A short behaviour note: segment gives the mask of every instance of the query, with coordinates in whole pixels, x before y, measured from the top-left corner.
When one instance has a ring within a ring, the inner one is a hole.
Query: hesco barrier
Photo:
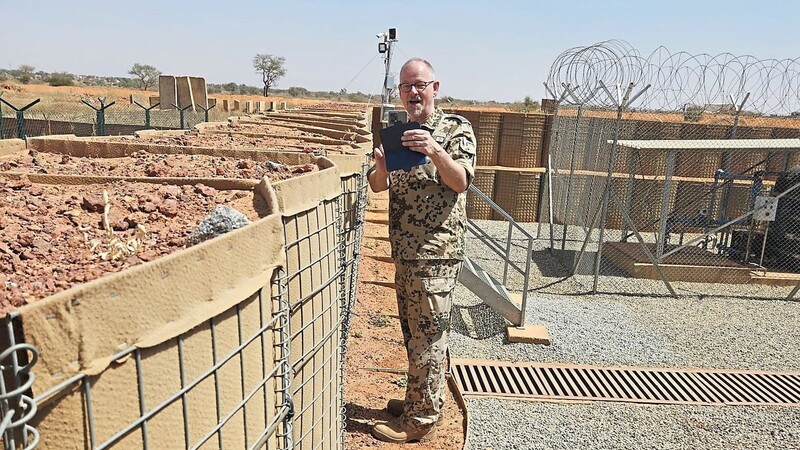
[[[360,244],[366,200],[365,157],[359,154],[318,157],[310,154],[249,149],[221,149],[120,143],[101,139],[49,136],[28,141],[40,151],[99,157],[124,156],[143,149],[155,153],[198,153],[294,164],[315,162],[318,171],[271,184],[267,181],[210,179],[201,181],[220,189],[250,189],[270,206],[267,216],[247,226],[173,254],[73,288],[25,306],[1,319],[0,433],[5,448],[343,448],[344,416],[342,372],[348,326],[356,291]],[[30,175],[33,183],[93,183],[111,181],[115,177]],[[159,183],[198,183],[200,179],[139,178],[132,180]],[[0,154],[21,150],[20,140],[2,147]]]

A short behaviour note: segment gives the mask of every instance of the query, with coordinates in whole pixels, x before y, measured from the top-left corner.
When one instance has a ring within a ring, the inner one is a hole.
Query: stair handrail
[[[529,286],[534,236],[517,223],[507,212],[472,183],[469,187],[469,191],[489,206],[509,223],[508,233],[506,239],[506,245],[504,249],[496,240],[471,219],[467,219],[467,229],[491,250],[503,259],[504,263],[502,284],[507,284],[509,266],[524,276],[519,321],[513,325],[521,328],[526,324],[525,316]],[[521,268],[510,259],[511,241],[514,229],[518,231],[526,238],[527,244],[525,268]]]

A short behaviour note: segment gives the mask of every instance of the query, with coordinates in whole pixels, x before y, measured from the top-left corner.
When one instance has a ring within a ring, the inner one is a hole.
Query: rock
[[[89,212],[103,212],[104,207],[105,203],[101,195],[87,195],[83,197],[81,205],[83,209]]]
[[[220,205],[215,208],[209,215],[204,218],[192,232],[188,239],[190,245],[194,245],[213,238],[247,225],[251,222],[243,214],[228,206]]]
[[[158,208],[158,207],[155,203],[151,202],[145,202],[139,204],[139,210],[143,212],[150,213],[154,212],[159,209]]]
[[[123,212],[115,211],[113,208],[109,213],[109,224],[112,229],[118,231],[124,231],[130,228],[133,221],[128,218],[128,214]]]
[[[159,192],[164,199],[176,199],[182,192],[180,186],[170,185],[166,185],[168,186],[163,186],[159,188]]]
[[[255,163],[251,160],[247,160],[243,159],[244,160],[239,160],[236,165],[237,170],[238,169],[253,169]]]
[[[177,201],[173,199],[166,199],[158,208],[159,212],[167,217],[173,217],[177,216],[178,212],[179,205]]]
[[[195,185],[195,192],[199,193],[204,196],[207,197],[211,197],[215,195],[217,191],[212,187],[204,185],[204,184],[199,183]]]
[[[35,239],[35,235],[30,232],[25,232],[18,235],[17,242],[20,246],[25,247],[30,247],[33,243]]]

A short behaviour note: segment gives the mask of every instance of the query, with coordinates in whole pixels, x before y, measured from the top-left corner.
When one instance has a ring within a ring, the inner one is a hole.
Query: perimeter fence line
[[[758,111],[784,112],[797,106],[797,96],[778,96],[797,87],[798,77],[783,77],[777,89],[774,74],[798,61],[757,63],[748,58],[687,58],[682,54],[665,57],[661,48],[647,59],[617,40],[569,50],[555,61],[545,86],[553,99],[550,103],[554,115],[546,161],[548,168],[541,198],[538,229],[553,255],[565,265],[571,281],[556,288],[566,293],[585,292],[642,295],[719,295],[784,298],[800,281],[800,201],[796,171],[800,168],[800,122],[790,116],[770,117]],[[754,81],[773,82],[768,89],[749,91]],[[717,107],[706,103],[689,109],[686,102],[721,102]],[[688,80],[677,76],[688,72],[706,75]],[[726,102],[720,93],[731,92]],[[740,64],[738,73],[730,66]]]

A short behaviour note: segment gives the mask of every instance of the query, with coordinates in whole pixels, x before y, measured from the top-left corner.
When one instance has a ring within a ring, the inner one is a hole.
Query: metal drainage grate
[[[745,405],[800,405],[800,373],[773,373],[746,371],[685,369],[637,368],[609,368],[586,366],[572,366],[541,364],[518,364],[490,361],[466,360],[452,360],[451,372],[463,395],[470,395],[553,400],[588,400],[670,404]]]

